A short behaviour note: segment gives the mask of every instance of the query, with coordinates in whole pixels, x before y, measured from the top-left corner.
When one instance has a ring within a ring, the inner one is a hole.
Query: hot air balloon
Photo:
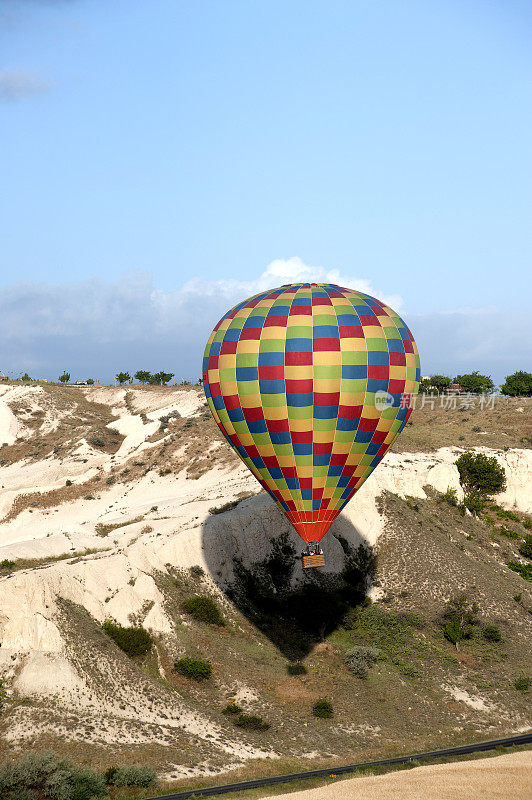
[[[371,474],[405,425],[411,413],[411,397],[418,391],[420,374],[418,353],[412,334],[398,314],[382,302],[366,294],[329,283],[296,283],[260,293],[236,305],[217,323],[208,340],[204,354],[203,383],[210,410],[227,441],[280,508],[308,546],[303,553],[303,566],[317,566],[325,563],[319,542],[340,512]]]

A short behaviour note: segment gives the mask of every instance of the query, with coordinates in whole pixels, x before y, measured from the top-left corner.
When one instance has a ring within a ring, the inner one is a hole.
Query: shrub
[[[447,503],[452,506],[456,507],[458,504],[457,493],[456,489],[452,487],[448,487],[447,491],[441,495],[441,500]]]
[[[230,703],[224,708],[222,713],[229,715],[231,715],[238,714],[242,712],[242,708],[235,703],[233,702],[234,703]]]
[[[149,632],[140,626],[136,627],[124,627],[114,623],[110,620],[106,620],[102,626],[104,631],[117,645],[122,650],[130,657],[141,656],[145,655],[152,648],[152,638]]]
[[[485,505],[485,498],[480,492],[476,491],[470,491],[464,496],[463,505],[466,508],[473,514],[480,515],[484,511]]]
[[[259,716],[240,713],[234,724],[247,730],[264,731],[270,728],[270,724],[266,722]]]
[[[72,480],[68,479],[67,479],[65,483],[66,486],[69,487],[73,485],[73,484]]]
[[[348,650],[345,655],[344,662],[350,671],[358,677],[362,679],[367,679],[369,670],[375,663],[378,659],[380,654],[377,648],[359,645]]]
[[[39,753],[29,753],[13,763],[6,763],[0,767],[0,797],[4,800],[96,800],[101,797],[108,797],[108,790],[103,776],[90,769],[73,765],[68,759],[64,759],[52,752],[46,751]]]
[[[207,596],[198,595],[184,601],[183,606],[183,610],[189,614],[195,619],[199,621],[214,625],[223,626],[225,622],[216,602],[211,597]]]
[[[482,629],[482,635],[487,641],[496,642],[500,642],[502,639],[502,635],[500,629],[496,625],[492,624],[485,624]]]
[[[512,570],[520,575],[523,579],[528,581],[532,581],[532,565],[522,564],[518,562],[512,561],[508,561],[507,566]]]
[[[106,772],[107,783],[118,787],[129,786],[148,787],[154,784],[156,780],[156,771],[150,767],[141,765],[130,765],[117,768],[112,768]],[[108,773],[111,773],[108,778]]]
[[[199,565],[192,565],[189,570],[191,574],[195,577],[199,578],[204,576],[205,574],[205,570]]]
[[[442,616],[443,630],[445,638],[452,643],[459,649],[459,643],[464,639],[470,638],[473,632],[474,626],[478,624],[478,620],[476,616],[478,612],[478,607],[476,603],[470,601],[465,593],[462,594],[450,600]]]
[[[514,686],[516,690],[526,692],[530,687],[531,682],[529,677],[523,675],[516,678],[514,682]]]
[[[333,707],[330,701],[325,698],[321,698],[313,705],[312,712],[315,717],[322,718],[324,719],[333,717]]]
[[[522,598],[522,594],[521,592],[514,595],[513,598],[515,602],[520,603]]]
[[[0,710],[2,710],[6,696],[6,692],[4,686],[3,680],[0,677]]]
[[[3,559],[0,563],[0,569],[7,569],[9,570],[15,567],[15,562],[11,560],[7,559]]]
[[[100,437],[96,435],[92,435],[94,436],[89,437],[89,442],[92,446],[97,447],[104,447],[105,443],[105,441]]]
[[[210,678],[212,674],[212,669],[210,661],[206,660],[197,659],[189,657],[185,657],[175,661],[173,670],[186,677],[198,681],[206,680]]]
[[[238,499],[236,500],[230,501],[221,506],[217,507],[213,507],[209,509],[209,514],[214,515],[221,514],[233,509],[242,501]]]
[[[532,559],[532,534],[527,534],[519,547],[520,554],[529,559]]]
[[[518,516],[512,511],[496,507],[495,508],[496,512],[496,516],[500,519],[506,519],[518,522],[520,521]]]
[[[500,466],[495,457],[489,457],[481,453],[465,452],[456,460],[456,465],[458,469],[462,486],[469,492],[475,491],[486,497],[500,492],[505,488],[506,480],[504,469]]]
[[[287,664],[287,670],[288,674],[295,676],[296,675],[300,675],[307,674],[307,668],[303,663],[299,662],[292,662]]]

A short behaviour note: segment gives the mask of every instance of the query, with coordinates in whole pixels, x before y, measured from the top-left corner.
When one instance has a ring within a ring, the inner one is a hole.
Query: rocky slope
[[[82,741],[93,759],[112,760],[117,749],[155,762],[175,778],[237,769],[250,760],[330,758],[386,751],[391,744],[404,748],[406,740],[424,745],[482,732],[524,730],[530,723],[525,696],[512,689],[513,676],[526,671],[532,622],[529,583],[506,567],[506,561],[518,557],[515,540],[494,534],[493,528],[439,501],[439,494],[452,487],[462,496],[455,461],[463,445],[494,453],[507,474],[507,489],[496,501],[524,522],[532,511],[532,452],[528,447],[531,407],[527,402],[505,404],[477,419],[477,410],[419,408],[404,434],[400,452],[391,452],[336,522],[326,541],[328,574],[342,571],[345,546],[365,543],[378,552],[378,571],[370,592],[388,625],[402,610],[424,614],[424,625],[402,627],[402,654],[392,649],[366,682],[356,678],[343,667],[344,649],[359,640],[341,623],[307,653],[307,676],[288,677],[282,648],[231,602],[225,591],[234,578],[235,558],[248,565],[268,557],[272,538],[286,532],[297,549],[301,544],[284,518],[221,438],[206,409],[201,388],[83,388],[11,385],[0,387],[0,566],[0,671],[9,695],[0,716],[1,748],[51,745],[73,753]],[[460,654],[443,638],[436,622],[448,597],[468,589],[480,604],[483,618],[503,627],[504,645],[486,650],[477,638]],[[101,623],[109,618],[123,625],[140,624],[152,632],[156,646],[145,660],[130,660],[102,632]],[[226,626],[217,630],[193,621],[182,611],[182,599],[195,593],[212,594],[223,609]],[[186,653],[211,658],[215,671],[211,682],[195,685],[171,671],[174,659]],[[267,735],[242,732],[221,710],[230,699],[273,724]],[[309,711],[314,699],[333,696],[337,711],[333,725],[313,718]],[[488,438],[502,434],[515,446],[486,447]],[[434,449],[438,427],[445,446]],[[303,580],[298,563],[292,580]]]

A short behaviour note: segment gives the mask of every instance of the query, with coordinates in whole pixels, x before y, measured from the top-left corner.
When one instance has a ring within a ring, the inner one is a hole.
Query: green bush
[[[0,561],[0,569],[5,569],[10,570],[14,568],[15,567],[15,563],[14,561],[7,559],[3,559],[5,560]]]
[[[511,511],[500,508],[496,510],[496,516],[500,519],[506,519],[518,522],[520,521],[517,515]]]
[[[270,728],[270,724],[266,722],[259,716],[240,713],[234,724],[247,730],[264,731]]]
[[[441,501],[445,502],[454,507],[458,506],[457,492],[455,488],[451,487],[448,487],[447,491],[441,494]]]
[[[195,619],[199,621],[214,625],[223,626],[225,622],[216,602],[211,597],[207,596],[198,595],[184,601],[183,606],[183,610],[189,614]]]
[[[516,690],[526,692],[530,687],[531,682],[530,677],[523,675],[516,678],[514,682],[514,686]]]
[[[94,435],[90,437],[89,436],[88,442],[94,447],[100,447],[98,448],[104,447],[105,443],[105,441],[99,436]]]
[[[238,714],[242,712],[242,708],[235,703],[234,702],[226,705],[225,709],[224,707],[222,714],[223,713],[227,715],[233,715]]]
[[[522,564],[518,562],[512,561],[508,561],[507,566],[512,570],[520,575],[523,579],[528,581],[532,581],[532,565]]]
[[[104,631],[117,645],[122,650],[130,657],[142,656],[149,652],[152,646],[152,638],[149,632],[140,626],[136,627],[124,627],[109,620],[105,620],[102,627]]]
[[[119,787],[130,786],[136,786],[145,788],[153,785],[156,781],[156,771],[150,767],[142,765],[130,765],[111,769],[107,771],[105,776],[108,784]]]
[[[0,711],[2,710],[6,696],[6,692],[4,686],[3,680],[0,677]]]
[[[303,663],[299,662],[292,662],[287,664],[287,670],[288,674],[295,676],[296,675],[300,675],[307,674],[307,668]]]
[[[473,514],[480,515],[484,511],[485,505],[485,497],[480,492],[476,491],[471,491],[465,494],[463,502],[463,506],[467,509]]]
[[[446,607],[442,616],[443,631],[446,639],[452,643],[459,649],[459,643],[464,639],[470,638],[473,634],[474,626],[478,625],[477,613],[479,609],[476,603],[469,600],[468,596],[464,592],[450,600]]]
[[[204,576],[205,574],[205,570],[200,566],[202,565],[192,565],[189,569],[190,573],[195,577],[199,578]]]
[[[173,670],[186,677],[195,680],[199,682],[210,678],[212,674],[212,667],[210,661],[206,660],[197,659],[189,657],[184,657],[175,661]]]
[[[65,483],[66,487],[69,487],[73,485],[73,484],[72,480],[68,479],[67,479]]]
[[[345,654],[344,662],[350,671],[358,677],[362,679],[367,679],[370,668],[375,664],[378,659],[380,654],[377,648],[359,645],[351,648]]]
[[[506,480],[504,469],[500,466],[495,457],[489,457],[481,453],[465,452],[455,462],[459,472],[461,484],[468,493],[473,492],[477,492],[486,497],[500,492],[505,488]]]
[[[502,635],[500,629],[496,625],[492,624],[485,624],[482,629],[482,636],[488,641],[494,642],[498,642],[502,641]]]
[[[330,701],[325,698],[320,698],[314,705],[312,709],[312,714],[316,717],[325,719],[333,717],[333,707]]]
[[[61,757],[52,752],[45,751],[40,753],[28,753],[16,762],[3,764],[0,768],[0,797],[4,800],[95,800],[109,795],[104,776],[98,774],[89,768],[77,767],[68,760]]]
[[[532,559],[532,534],[526,534],[519,548],[519,551],[521,555],[529,559]]]

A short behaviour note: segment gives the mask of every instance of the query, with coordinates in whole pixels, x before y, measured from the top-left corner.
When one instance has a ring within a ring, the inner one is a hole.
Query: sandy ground
[[[486,759],[419,767],[403,772],[394,772],[379,776],[351,779],[309,790],[275,796],[277,800],[511,800],[530,800],[532,796],[532,751],[523,751]]]

